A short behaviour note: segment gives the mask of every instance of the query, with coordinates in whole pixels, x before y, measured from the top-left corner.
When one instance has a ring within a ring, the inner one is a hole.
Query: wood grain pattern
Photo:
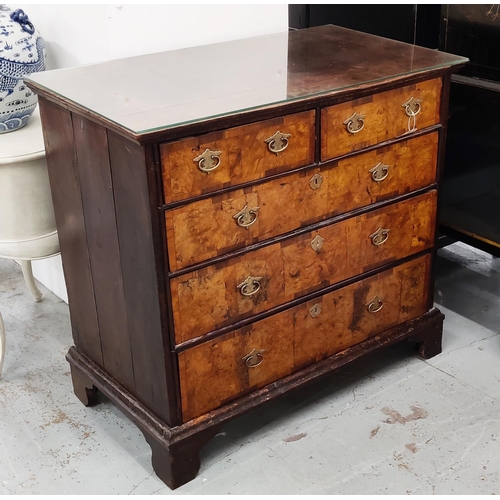
[[[185,422],[227,403],[239,396],[260,388],[293,372],[363,341],[393,326],[423,314],[427,307],[427,292],[431,258],[427,255],[366,279],[240,329],[179,354],[179,364],[183,418]],[[258,366],[249,369],[241,359],[254,349],[263,350],[263,362]],[[375,313],[369,312],[367,305],[376,295],[382,300],[383,308]],[[312,318],[309,309],[318,304],[322,307],[319,316]],[[406,293],[411,288],[412,294]]]
[[[339,222],[265,247],[211,266],[182,275],[171,280],[172,303],[176,345],[227,325],[356,275],[381,265],[430,248],[434,241],[436,198],[436,191],[430,191],[419,196],[375,211]],[[243,296],[237,286],[249,276],[260,277],[260,291],[249,297]],[[379,246],[374,245],[369,237],[380,227],[391,230],[387,242]],[[319,252],[312,249],[311,242],[318,235],[325,240]]]
[[[108,105],[108,112],[79,104],[80,70],[70,71],[65,82],[47,76],[47,85],[33,85],[56,106],[47,113],[49,166],[58,224],[62,224],[61,249],[70,300],[72,326],[77,347],[68,352],[75,392],[85,404],[96,402],[96,387],[141,428],[151,445],[153,469],[172,489],[194,478],[199,465],[199,450],[225,422],[387,346],[406,339],[420,343],[420,352],[427,357],[440,352],[443,316],[432,305],[433,276],[428,272],[435,258],[436,140],[439,131],[438,157],[442,158],[445,133],[447,84],[453,63],[466,61],[452,56],[332,26],[290,34],[286,101],[263,103],[249,109],[245,88],[228,94],[209,91],[220,82],[213,77],[199,88],[210,98],[180,100],[190,116],[173,115],[181,108],[173,101],[184,93],[169,79],[161,80],[174,87],[164,95],[172,105],[141,108],[142,95],[133,91],[120,116],[148,118],[139,126],[128,127]],[[366,129],[349,142],[342,136],[343,122],[353,111],[363,112],[365,105],[375,111],[366,119]],[[192,158],[204,152],[203,147],[222,151],[222,165],[211,173],[201,173]],[[233,215],[245,205],[259,206],[259,222],[236,235]],[[268,151],[265,139],[292,126],[290,147],[278,157]],[[426,101],[411,134],[402,103],[410,97],[406,90]],[[248,275],[262,276],[260,293],[244,299],[236,288]],[[263,365],[243,369],[242,358],[254,349],[265,348]],[[376,185],[367,173],[378,163],[389,164],[389,177]],[[389,229],[389,241],[376,247],[368,237],[380,228]],[[377,313],[367,312],[367,304],[377,295],[384,307]],[[316,172],[324,177],[321,189],[311,190],[309,180]],[[311,247],[311,239],[319,235],[326,241],[316,253]],[[222,114],[213,114],[203,103],[211,105],[220,98]],[[88,119],[73,130],[70,112]],[[106,64],[99,69],[103,82],[112,71]],[[134,385],[126,381],[132,361]],[[173,75],[179,75],[175,65],[163,65]],[[149,57],[134,60],[147,69]],[[113,87],[105,103],[119,96]],[[102,361],[101,334],[106,355]]]
[[[166,309],[163,274],[156,262],[153,231],[157,228],[159,214],[149,203],[159,202],[154,196],[156,183],[149,189],[147,173],[148,169],[147,160],[144,149],[112,132],[108,132],[108,139],[119,246],[129,338],[134,369],[135,386],[138,399],[164,421],[170,425],[177,424],[176,411],[178,394],[173,383],[167,384],[167,378],[173,379],[173,366],[169,343],[168,329],[162,325],[161,307]]]
[[[85,219],[87,246],[89,253],[93,279],[102,349],[104,368],[126,388],[132,392],[135,388],[134,372],[128,328],[127,308],[125,302],[122,271],[120,263],[120,253],[116,223],[116,218],[106,129],[84,118],[73,115],[73,132],[78,161],[78,166],[81,184],[83,209]]]
[[[321,119],[321,160],[323,161],[407,134],[409,129],[409,119],[402,105],[411,97],[422,99],[421,109],[416,118],[416,128],[420,130],[440,122],[440,103],[442,83],[442,79],[439,78],[418,83],[329,107],[323,109]],[[343,122],[351,116],[354,112],[365,115],[365,126],[360,132],[353,134],[348,132]]]
[[[434,132],[395,144],[328,164],[324,166],[290,174],[260,185],[234,191],[170,210],[165,213],[170,270],[175,271],[217,256],[267,239],[348,211],[428,186],[435,181],[438,139],[438,133]],[[239,226],[233,216],[246,206],[251,208],[259,207],[256,222],[247,228]],[[388,175],[382,182],[374,181],[369,171],[379,163],[388,165]],[[318,189],[312,189],[310,183],[314,175],[320,175],[323,181]]]
[[[142,405],[134,396],[127,392],[110,376],[88,358],[72,346],[68,352],[67,359],[71,366],[72,373],[79,372],[76,390],[85,391],[89,387],[96,387],[114,403],[126,417],[135,422],[147,438],[151,446],[153,467],[159,478],[171,488],[175,488],[190,480],[196,472],[195,465],[199,464],[199,451],[211,437],[218,433],[222,426],[237,417],[268,404],[272,400],[308,385],[311,391],[315,390],[314,383],[325,377],[343,369],[356,360],[376,352],[383,356],[383,350],[389,346],[405,340],[419,343],[421,355],[427,356],[436,352],[441,342],[443,315],[434,307],[428,312],[410,321],[400,324],[336,354],[308,366],[212,411],[175,427],[165,426],[164,422]],[[83,394],[82,398],[87,405],[89,395]],[[90,394],[93,403],[95,394]]]
[[[73,140],[72,118],[70,112],[55,105],[43,98],[39,98],[39,104],[43,129],[49,178],[62,257],[62,263],[70,307],[70,315],[73,338],[76,345],[80,351],[91,358],[97,364],[102,367],[103,361],[98,319],[94,291],[94,284],[90,264],[89,252],[87,245],[86,231],[76,150]]]
[[[314,163],[315,127],[315,112],[311,110],[293,115],[289,115],[203,135],[160,145],[161,153],[165,201],[167,203],[214,191],[221,188],[239,184],[309,164]],[[208,173],[200,171],[197,163],[192,160],[207,149],[220,152],[220,167]],[[278,131],[291,134],[288,147],[282,152],[278,154],[271,153],[265,140]]]

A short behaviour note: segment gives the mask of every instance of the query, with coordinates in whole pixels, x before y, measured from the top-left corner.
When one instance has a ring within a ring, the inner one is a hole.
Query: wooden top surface
[[[378,82],[391,81],[415,74],[467,63],[464,58],[331,25],[308,29],[109,61],[103,63],[49,71],[32,74],[26,81],[39,94],[101,118],[136,139],[151,133],[213,118],[225,116],[246,110],[260,109],[279,104],[328,95]]]

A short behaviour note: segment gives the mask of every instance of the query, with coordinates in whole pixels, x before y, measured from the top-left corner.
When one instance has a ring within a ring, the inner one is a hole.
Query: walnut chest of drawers
[[[466,59],[332,26],[325,27],[107,62],[96,65],[36,74],[27,82],[39,95],[49,171],[68,293],[74,344],[68,354],[75,393],[87,406],[96,402],[96,391],[101,391],[140,427],[151,446],[154,470],[172,489],[192,479],[199,469],[199,450],[225,422],[378,349],[404,339],[414,341],[425,358],[440,353],[443,315],[433,307],[433,274],[439,170],[443,157],[450,76]]]

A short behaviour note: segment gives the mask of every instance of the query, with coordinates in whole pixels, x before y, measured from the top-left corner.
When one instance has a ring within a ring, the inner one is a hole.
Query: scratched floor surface
[[[178,494],[491,494],[500,492],[500,260],[458,243],[439,252],[435,301],[446,315],[443,354],[426,362],[417,357],[409,344],[398,345],[343,372],[230,423],[202,452],[202,467],[196,479],[174,492]],[[17,265],[0,259],[0,306],[7,332],[7,350],[3,377],[0,381],[0,494],[168,494],[172,493],[154,474],[150,464],[150,449],[135,426],[126,419],[108,402],[86,410],[72,394],[68,366],[63,356],[71,344],[68,307],[43,288],[45,299],[37,304],[30,300]]]

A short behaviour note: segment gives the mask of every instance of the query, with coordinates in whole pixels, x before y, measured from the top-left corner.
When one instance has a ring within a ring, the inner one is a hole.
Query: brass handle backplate
[[[290,134],[278,131],[270,137],[264,141],[268,144],[268,148],[270,152],[277,154],[284,151],[288,146],[289,142]]]
[[[373,181],[378,182],[380,182],[387,178],[388,175],[389,165],[386,165],[379,162],[378,164],[368,171],[370,172],[373,180]]]
[[[259,366],[263,361],[263,353],[267,351],[264,349],[259,350],[253,349],[250,353],[243,357],[242,360],[248,368],[253,368]]]
[[[256,277],[248,276],[244,281],[237,286],[243,296],[248,297],[253,295],[259,291],[261,286],[259,281],[262,280],[262,277]]]
[[[421,108],[422,99],[418,98],[410,97],[406,102],[402,104],[402,108],[403,106],[405,108],[405,112],[408,117],[412,117],[417,115],[420,112]]]
[[[366,304],[368,311],[372,313],[375,313],[379,311],[383,308],[383,304],[382,299],[377,296],[375,296],[370,302]]]
[[[354,112],[348,119],[343,122],[346,126],[347,131],[352,134],[355,134],[359,132],[363,129],[365,124],[364,120],[367,116],[365,115]]]
[[[373,244],[377,246],[379,246],[386,242],[389,236],[390,229],[388,229],[378,228],[376,232],[369,236],[371,239]]]
[[[258,217],[257,213],[261,207],[257,207],[249,208],[247,204],[243,209],[233,216],[239,226],[247,228],[256,222]]]
[[[203,172],[207,173],[212,171],[218,168],[221,162],[220,157],[222,153],[221,151],[213,151],[207,148],[203,153],[193,159],[193,162],[198,162],[198,168]]]

